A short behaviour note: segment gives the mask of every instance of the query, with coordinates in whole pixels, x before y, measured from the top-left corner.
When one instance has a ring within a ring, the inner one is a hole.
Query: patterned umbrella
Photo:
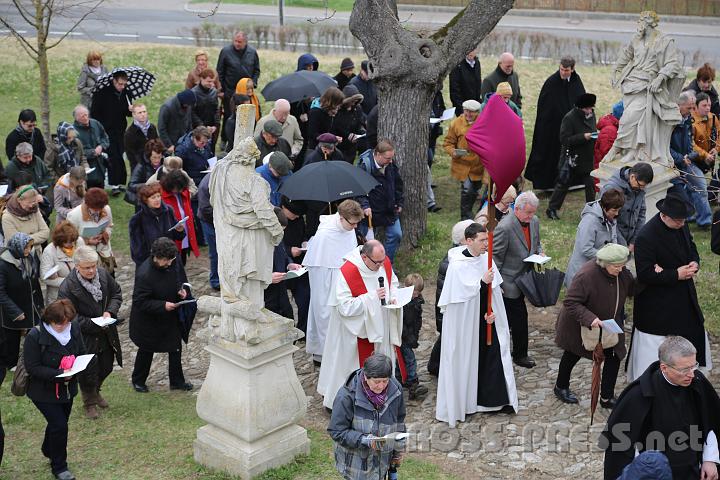
[[[93,90],[94,93],[110,85],[114,74],[118,72],[126,72],[128,80],[125,91],[129,101],[132,102],[137,99],[146,96],[150,94],[155,82],[155,76],[141,67],[135,66],[131,67],[116,67],[110,72],[98,78],[97,82]]]

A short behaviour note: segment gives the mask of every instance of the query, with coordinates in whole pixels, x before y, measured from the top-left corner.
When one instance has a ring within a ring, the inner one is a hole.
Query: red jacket
[[[618,134],[619,120],[611,114],[606,114],[597,122],[597,127],[599,134],[594,147],[594,168],[598,168],[599,163],[610,150]]]
[[[189,189],[185,188],[181,193],[184,215],[190,217],[185,225],[188,238],[188,242],[193,254],[197,257],[199,257],[200,253],[196,238],[195,232],[194,217],[191,206]],[[176,196],[173,194],[161,189],[162,201],[172,208],[176,218],[182,219]],[[182,240],[176,240],[175,242],[179,251],[182,251]]]

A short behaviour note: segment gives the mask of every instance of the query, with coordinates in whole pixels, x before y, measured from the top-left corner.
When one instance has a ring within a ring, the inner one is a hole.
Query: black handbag
[[[558,175],[556,183],[564,185],[568,184],[573,170],[577,165],[577,155],[572,155],[569,147],[563,146],[561,150],[561,153],[558,165]]]

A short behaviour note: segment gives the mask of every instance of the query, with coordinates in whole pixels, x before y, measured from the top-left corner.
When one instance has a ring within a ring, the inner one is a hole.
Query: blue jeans
[[[695,164],[686,165],[681,169],[689,175],[682,176],[685,182],[685,188],[690,199],[695,209],[695,221],[698,226],[710,225],[712,218],[712,214],[708,199],[707,190],[707,183],[701,170]]]
[[[414,383],[417,379],[417,364],[415,355],[413,349],[409,347],[405,346],[401,346],[400,351],[404,360],[407,374],[406,383]],[[399,368],[398,371],[399,374]]]
[[[208,248],[210,260],[210,268],[209,282],[212,288],[219,288],[218,259],[216,244],[216,239],[214,226],[204,221],[200,220],[203,232],[208,245]]]
[[[374,227],[374,233],[377,235],[379,231],[384,232],[384,241],[383,243],[387,257],[393,262],[398,247],[402,237],[402,230],[400,220],[398,217],[393,224],[382,227]],[[366,236],[368,229],[368,225],[367,220],[364,220],[356,227],[361,235]]]

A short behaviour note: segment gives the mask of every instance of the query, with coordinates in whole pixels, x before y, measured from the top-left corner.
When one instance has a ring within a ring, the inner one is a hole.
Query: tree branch
[[[35,18],[34,17],[24,9],[26,8],[22,6],[18,0],[12,0],[15,7],[22,18],[31,26],[35,28],[37,25],[31,20]]]
[[[16,38],[25,51],[26,51],[33,61],[37,61],[37,57],[38,53],[37,49],[30,43],[11,25],[7,22],[5,18],[0,17],[0,23],[8,29],[12,36]]]
[[[55,47],[67,37],[71,33],[90,15],[94,13],[97,9],[105,0],[96,0],[93,6],[86,12],[57,40],[51,44],[47,45],[46,49],[48,50]],[[48,28],[49,26],[49,20],[48,22]]]

